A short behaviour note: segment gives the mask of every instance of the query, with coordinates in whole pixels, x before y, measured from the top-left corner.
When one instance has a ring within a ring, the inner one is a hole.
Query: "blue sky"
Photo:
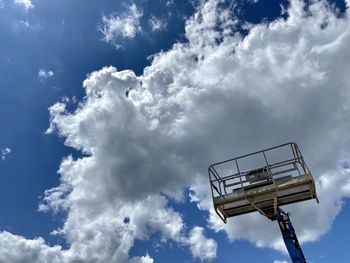
[[[258,214],[241,216],[224,226],[213,213],[210,201],[206,170],[210,163],[287,141],[297,141],[316,179],[321,203],[310,201],[289,207],[306,256],[310,262],[347,262],[346,244],[350,243],[350,233],[348,229],[350,187],[349,86],[349,48],[350,40],[348,2],[336,1],[200,1],[145,0],[137,1],[86,1],[0,0],[0,119],[1,123],[0,138],[0,210],[0,262],[55,262],[112,262],[290,262],[281,245],[277,229]]]

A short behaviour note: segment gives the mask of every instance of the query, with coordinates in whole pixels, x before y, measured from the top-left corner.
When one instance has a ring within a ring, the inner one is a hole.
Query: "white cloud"
[[[191,231],[190,233],[189,240],[190,247],[193,257],[196,257],[203,261],[204,260],[209,260],[209,261],[216,257],[216,255],[217,243],[212,239],[208,239],[204,237],[203,232],[204,229],[200,227],[194,227]]]
[[[334,219],[341,210],[344,199],[350,197],[349,144],[349,110],[350,28],[348,14],[339,19],[321,3],[315,3],[310,6],[311,15],[305,15],[301,1],[294,0],[289,7],[287,20],[280,19],[268,24],[252,25],[246,38],[234,33],[235,21],[215,0],[210,0],[200,5],[197,13],[186,24],[187,43],[175,44],[171,50],[154,55],[151,64],[140,77],[130,70],[120,71],[112,67],[106,67],[90,74],[84,82],[86,96],[74,112],[68,112],[65,103],[58,103],[50,107],[50,132],[56,132],[65,139],[65,144],[84,152],[86,156],[76,159],[68,156],[61,164],[59,171],[61,183],[58,187],[46,191],[40,210],[66,210],[67,218],[62,228],[55,231],[66,238],[71,248],[61,251],[62,262],[152,262],[152,254],[129,259],[128,253],[136,239],[148,240],[156,232],[160,234],[160,243],[170,240],[187,245],[196,258],[207,246],[212,253],[202,254],[203,260],[215,257],[215,241],[203,237],[201,228],[196,227],[188,232],[181,215],[168,206],[168,197],[181,201],[183,187],[191,186],[191,198],[199,207],[210,212],[209,224],[212,229],[225,231],[231,240],[245,238],[260,247],[284,248],[277,224],[269,221],[256,213],[230,219],[229,224],[223,225],[212,210],[206,169],[210,163],[288,141],[297,141],[316,180],[320,204],[310,201],[285,207],[291,214],[300,242],[315,241],[330,229]],[[19,248],[6,258],[20,256]],[[203,247],[196,247],[194,240],[202,240]],[[16,239],[6,245],[18,246]],[[43,245],[40,250],[44,252],[49,248]]]
[[[149,23],[151,27],[151,30],[154,31],[160,31],[165,29],[167,25],[167,22],[158,18],[156,18],[156,17],[152,15],[150,19],[149,18]]]
[[[274,260],[274,263],[288,263],[288,262],[283,260],[283,261],[278,260]]]
[[[54,72],[51,70],[39,69],[38,74],[39,79],[43,80],[51,77],[54,76]]]
[[[14,0],[14,3],[21,6],[27,11],[30,9],[34,8],[34,6],[31,1],[32,0]]]
[[[337,161],[349,145],[349,136],[347,135],[349,106],[347,102],[349,95],[345,68],[350,67],[344,59],[340,59],[341,54],[348,52],[346,44],[349,40],[348,19],[337,19],[320,4],[316,4],[311,7],[314,16],[308,17],[304,16],[301,2],[293,1],[289,11],[289,20],[279,20],[269,25],[254,26],[248,35],[235,49],[236,59],[226,59],[217,64],[216,59],[225,46],[213,56],[213,67],[219,67],[220,73],[207,64],[202,68],[216,79],[222,75],[219,85],[236,91],[236,96],[247,105],[245,114],[241,115],[243,107],[232,95],[231,100],[236,102],[236,106],[226,106],[225,111],[231,108],[232,117],[226,114],[219,106],[218,113],[212,112],[214,116],[225,116],[229,121],[238,120],[229,129],[227,124],[225,129],[239,134],[227,136],[236,140],[235,148],[241,149],[239,139],[244,139],[246,151],[237,151],[237,155],[285,141],[292,140],[299,141],[316,178],[321,203],[309,202],[292,205],[286,208],[292,212],[292,219],[302,242],[317,240],[323,234],[329,230],[335,217],[341,209],[343,198],[349,197],[350,175],[348,169],[338,170]],[[224,229],[231,239],[247,238],[258,246],[267,246],[282,250],[285,250],[276,225],[257,214],[246,215],[232,219],[224,227],[213,212],[210,221],[214,229]],[[210,199],[204,199],[207,190],[197,183],[191,197],[194,201],[199,200],[199,206],[204,209],[212,209]],[[221,121],[211,119],[206,116],[208,122],[224,123],[224,117]],[[325,18],[329,24],[323,31],[321,25]],[[212,100],[212,105],[222,105],[219,101]],[[245,140],[249,138],[256,145],[251,145]],[[228,153],[225,145],[221,145],[224,153]],[[249,128],[244,130],[238,128],[239,126]],[[271,131],[264,123],[271,125]],[[205,80],[211,79],[207,73]],[[242,97],[243,88],[246,94]],[[324,35],[331,33],[332,37]],[[258,135],[252,130],[259,131]],[[211,69],[204,69],[207,65]],[[292,128],[294,124],[300,126]],[[322,141],[323,136],[328,139]],[[226,89],[224,94],[229,95]]]
[[[6,159],[7,155],[11,153],[11,149],[9,148],[3,148],[5,149],[1,149],[1,159],[4,160]]]
[[[60,246],[56,246],[50,247],[46,244],[42,238],[38,238],[30,240],[25,238],[21,236],[17,236],[5,231],[0,232],[0,262],[7,262],[24,263],[28,262],[47,263],[58,263],[65,262],[62,259],[62,251]]]
[[[128,12],[125,13],[120,16],[114,15],[113,14],[108,17],[104,16],[102,18],[103,25],[99,29],[103,35],[103,40],[108,43],[112,43],[117,47],[121,47],[120,41],[124,38],[133,39],[137,33],[142,31],[140,23],[140,19],[143,14],[141,10],[137,8],[136,4],[132,4],[129,8]]]

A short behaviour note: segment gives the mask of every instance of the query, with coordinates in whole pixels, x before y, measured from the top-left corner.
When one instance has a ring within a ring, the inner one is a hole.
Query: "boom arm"
[[[289,217],[288,213],[285,213],[282,209],[278,208],[277,215],[277,219],[285,244],[293,263],[307,263],[304,255],[301,248],[294,229],[290,220]]]

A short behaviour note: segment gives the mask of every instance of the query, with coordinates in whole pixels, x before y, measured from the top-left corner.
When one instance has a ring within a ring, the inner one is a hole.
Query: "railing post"
[[[235,158],[235,162],[237,170],[241,185],[242,190],[243,188],[243,184],[240,171],[238,164],[237,158],[236,160]]]

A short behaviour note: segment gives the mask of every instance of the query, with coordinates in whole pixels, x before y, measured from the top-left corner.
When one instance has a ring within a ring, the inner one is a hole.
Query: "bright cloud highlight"
[[[216,257],[216,252],[217,246],[216,242],[212,239],[206,239],[203,235],[203,231],[204,229],[200,227],[196,227],[191,230],[190,235],[189,241],[191,251],[193,256],[196,257],[200,258],[202,260],[209,260],[209,261]]]
[[[21,6],[27,11],[32,8],[34,8],[34,6],[31,1],[32,0],[15,0],[14,3]]]

